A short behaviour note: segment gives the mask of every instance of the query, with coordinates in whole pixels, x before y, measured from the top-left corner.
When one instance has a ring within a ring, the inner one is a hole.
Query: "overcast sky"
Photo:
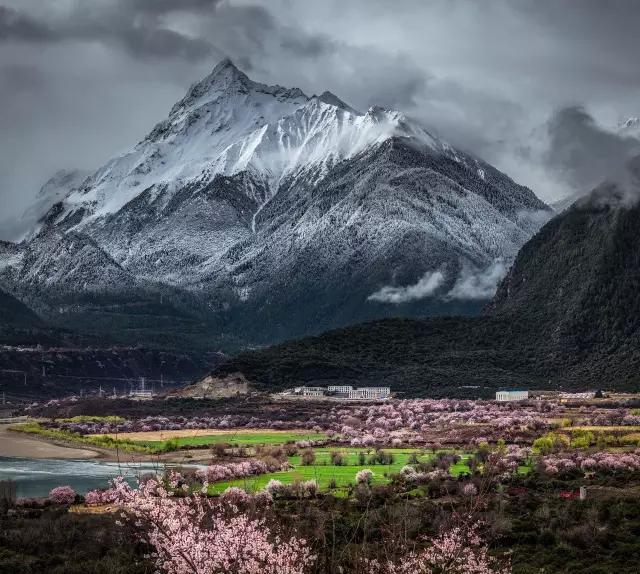
[[[638,143],[611,132],[620,121],[640,113],[640,33],[640,2],[596,0],[428,0],[263,0],[0,0],[0,219],[10,219],[27,207],[45,180],[60,168],[94,168],[141,139],[185,92],[190,84],[207,74],[220,58],[228,56],[254,80],[302,88],[308,94],[330,90],[358,109],[375,104],[398,108],[417,118],[442,137],[488,160],[548,201],[590,185]],[[10,223],[4,223],[0,236],[11,236]]]

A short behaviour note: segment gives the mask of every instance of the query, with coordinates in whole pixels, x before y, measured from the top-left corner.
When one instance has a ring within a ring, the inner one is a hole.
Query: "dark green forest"
[[[239,355],[215,371],[220,376],[240,371],[261,390],[277,390],[303,384],[324,384],[337,380],[359,384],[389,385],[401,396],[489,396],[496,388],[518,386],[536,388],[637,390],[640,378],[640,207],[619,202],[611,189],[604,189],[548,222],[521,250],[513,266],[484,315],[477,317],[438,317],[419,320],[391,319],[367,323]]]

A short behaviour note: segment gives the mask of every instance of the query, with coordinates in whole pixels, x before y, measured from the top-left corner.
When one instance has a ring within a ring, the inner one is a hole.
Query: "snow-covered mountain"
[[[399,313],[433,313],[447,306],[463,310],[467,303],[444,301],[461,268],[482,270],[499,260],[508,263],[537,228],[548,209],[532,192],[481,160],[451,147],[399,112],[375,107],[361,114],[330,93],[309,97],[300,90],[255,83],[225,59],[204,80],[194,85],[145,139],[86,178],[71,178],[64,192],[52,184],[60,198],[44,216],[30,239],[17,246],[0,248],[0,286],[26,300],[37,291],[42,311],[58,309],[70,294],[110,294],[118,301],[118,293],[160,291],[189,300],[196,314],[204,312],[215,334],[234,335],[245,341],[266,342],[374,317]],[[445,276],[440,292],[398,308],[368,298],[381,287],[410,285],[436,269]]]

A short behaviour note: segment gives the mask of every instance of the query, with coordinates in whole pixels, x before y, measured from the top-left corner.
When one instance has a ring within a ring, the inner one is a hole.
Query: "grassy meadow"
[[[387,484],[389,480],[386,475],[397,473],[406,465],[411,463],[414,454],[419,462],[426,462],[435,457],[434,453],[425,453],[417,449],[383,449],[383,452],[392,455],[392,461],[388,464],[370,463],[373,450],[364,448],[314,448],[316,458],[314,464],[304,465],[300,454],[287,458],[294,469],[269,473],[254,477],[219,482],[210,486],[210,493],[219,493],[231,486],[241,487],[249,492],[255,492],[263,489],[270,480],[278,480],[286,484],[298,481],[316,480],[319,489],[328,489],[333,480],[337,489],[345,489],[355,484],[355,474],[362,469],[369,469],[374,473],[372,484]],[[450,466],[449,472],[454,477],[471,472],[466,462],[471,454],[461,453],[459,462]],[[342,464],[332,464],[331,452],[339,452],[342,457]],[[365,464],[360,464],[361,452],[365,457]]]
[[[161,440],[144,440],[145,433],[135,433],[119,435],[123,438],[130,440],[139,445],[155,449],[160,448],[170,442],[177,449],[183,448],[208,446],[218,444],[226,444],[237,447],[276,446],[291,442],[306,440],[322,440],[327,437],[323,434],[304,431],[283,431],[243,429],[224,432],[213,432],[206,430],[197,431],[190,436],[180,436],[177,432],[163,431]],[[149,433],[153,435],[159,433]]]

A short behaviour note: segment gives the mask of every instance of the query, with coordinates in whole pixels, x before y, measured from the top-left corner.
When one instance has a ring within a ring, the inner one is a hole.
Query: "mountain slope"
[[[575,369],[588,371],[596,361],[600,372],[619,375],[621,379],[636,378],[632,372],[640,363],[637,351],[640,347],[640,208],[636,200],[630,203],[626,193],[614,185],[606,184],[572,206],[564,215],[551,221],[521,250],[509,274],[501,285],[492,304],[492,314],[506,317],[516,317],[533,328],[538,338],[549,338],[548,344],[575,363]],[[593,376],[585,371],[584,376]]]
[[[241,372],[256,388],[274,390],[301,384],[323,384],[337,380],[356,384],[388,384],[398,391],[413,396],[489,396],[497,388],[508,386],[575,389],[596,388],[637,389],[640,379],[640,207],[616,188],[607,184],[546,224],[521,250],[508,276],[504,279],[486,315],[479,317],[456,317],[372,322],[240,355],[220,367],[213,375],[221,377]]]
[[[511,261],[522,244],[535,232],[548,209],[535,195],[483,161],[455,149],[397,111],[373,107],[361,114],[330,93],[309,97],[299,90],[255,83],[226,59],[191,90],[141,142],[81,181],[72,180],[68,193],[45,214],[42,228],[28,240],[0,253],[0,284],[22,300],[39,305],[37,311],[54,320],[62,307],[73,324],[87,324],[87,305],[76,306],[78,296],[114,310],[122,296],[146,301],[161,292],[165,301],[204,321],[196,336],[210,345],[230,340],[258,345],[377,317],[479,311],[479,301],[448,296],[462,270],[481,270]],[[386,287],[402,289],[435,272],[443,276],[437,290],[410,297],[400,306],[370,296]]]
[[[26,327],[37,326],[41,325],[41,321],[35,313],[25,305],[10,295],[0,290],[0,328],[4,329],[10,326]]]

